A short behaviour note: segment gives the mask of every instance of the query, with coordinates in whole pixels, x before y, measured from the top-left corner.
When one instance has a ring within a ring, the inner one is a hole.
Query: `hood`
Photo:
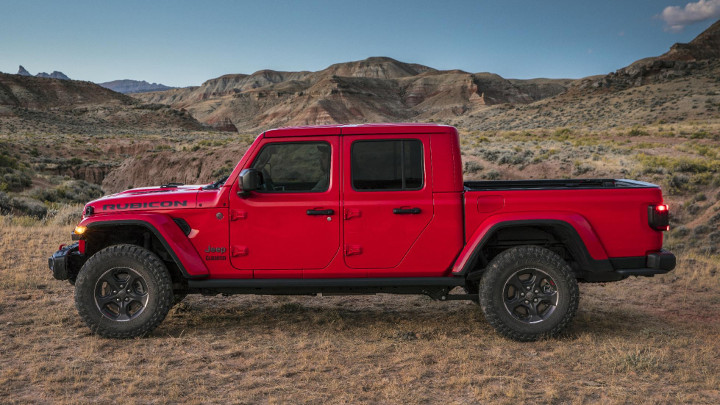
[[[173,210],[182,209],[195,208],[197,204],[197,193],[202,189],[203,185],[186,185],[180,186],[170,185],[172,186],[148,187],[131,189],[97,199],[86,204],[84,213],[88,213],[88,207],[92,207],[91,210],[95,214],[104,214],[122,211]]]

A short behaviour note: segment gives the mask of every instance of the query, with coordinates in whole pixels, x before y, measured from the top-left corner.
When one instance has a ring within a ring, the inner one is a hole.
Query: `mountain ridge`
[[[40,128],[44,131],[63,133],[106,133],[110,131],[144,131],[156,129],[201,130],[206,128],[185,112],[176,110],[164,105],[147,105],[136,99],[110,90],[90,82],[0,73],[0,131],[15,132],[19,131],[32,132]]]
[[[142,80],[143,81],[128,79],[122,79],[120,80],[116,80],[100,83],[96,83],[100,86],[123,94],[148,92],[153,91],[163,91],[173,89],[176,87],[167,86],[159,83],[152,83]]]
[[[72,80],[68,76],[61,72],[57,71],[53,71],[53,72],[49,74],[45,72],[38,73],[33,77],[46,78],[65,80]],[[21,65],[19,65],[17,75],[22,76],[33,76]]]
[[[565,90],[570,81],[565,79],[547,79],[516,81],[511,81],[490,73],[470,73],[460,70],[439,70],[419,64],[401,62],[388,57],[371,57],[364,60],[333,64],[319,71],[284,72],[265,69],[249,74],[229,74],[205,81],[203,85],[160,92],[152,92],[132,95],[148,103],[160,103],[187,110],[200,121],[212,125],[229,121],[241,131],[254,131],[276,126],[412,120],[435,120],[462,114],[481,106],[508,103],[528,103],[557,94]]]

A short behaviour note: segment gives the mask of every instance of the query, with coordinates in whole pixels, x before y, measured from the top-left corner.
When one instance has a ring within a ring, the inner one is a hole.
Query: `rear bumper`
[[[674,269],[676,265],[676,256],[670,252],[665,250],[650,253],[645,256],[616,258],[612,258],[604,261],[598,261],[592,262],[593,266],[583,271],[581,279],[590,282],[601,282],[616,281],[624,279],[630,276],[642,276],[651,277],[657,274],[664,274]]]
[[[636,276],[651,276],[657,274],[664,274],[674,269],[676,265],[676,259],[675,255],[668,251],[662,250],[662,251],[649,254],[646,256],[644,261],[645,266],[638,268],[615,268],[616,272],[625,276],[635,275]]]

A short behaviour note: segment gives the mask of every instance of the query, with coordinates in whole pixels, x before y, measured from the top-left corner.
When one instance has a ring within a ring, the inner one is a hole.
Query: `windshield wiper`
[[[213,183],[203,187],[203,190],[217,189],[226,182],[229,177],[230,176],[226,176],[222,178]]]

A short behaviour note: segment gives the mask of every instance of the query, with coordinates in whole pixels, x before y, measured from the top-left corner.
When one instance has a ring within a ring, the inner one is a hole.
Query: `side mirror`
[[[238,179],[239,183],[239,195],[242,197],[247,197],[251,191],[257,190],[260,186],[262,182],[262,178],[261,173],[256,169],[251,168],[242,170],[240,174]]]

